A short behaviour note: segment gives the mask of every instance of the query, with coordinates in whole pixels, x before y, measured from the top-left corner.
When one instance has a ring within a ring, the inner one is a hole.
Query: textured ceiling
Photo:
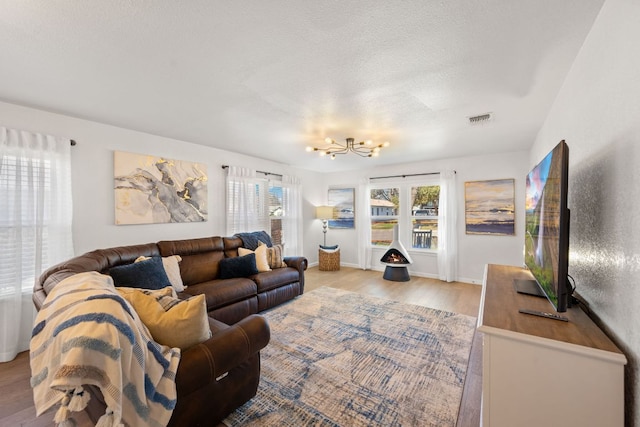
[[[0,100],[260,157],[301,168],[324,171],[343,170],[406,162],[529,149],[604,0],[299,1],[172,1],[0,0]],[[326,136],[342,141],[348,137],[392,142],[377,159],[342,156],[333,161],[305,151],[307,144],[321,145]],[[492,121],[472,127],[467,117],[492,112]]]

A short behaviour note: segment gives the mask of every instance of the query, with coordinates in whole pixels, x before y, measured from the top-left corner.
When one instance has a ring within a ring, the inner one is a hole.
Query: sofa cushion
[[[246,278],[232,278],[234,279],[214,280],[190,286],[181,295],[195,295],[204,294],[206,299],[208,311],[253,297],[257,294],[257,285],[253,280]]]
[[[298,282],[300,278],[298,271],[293,268],[278,268],[280,269],[275,269],[269,272],[264,272],[252,277],[257,286],[257,292],[260,293],[291,283]]]
[[[221,259],[219,263],[219,272],[218,279],[225,279],[241,277],[247,277],[259,273],[256,264],[256,257],[254,253],[250,253],[244,256],[241,256]]]
[[[242,257],[249,254],[255,254],[256,266],[259,272],[271,271],[271,268],[269,264],[268,259],[267,252],[269,248],[261,242],[261,244],[257,247],[255,251],[248,249],[242,247],[238,248],[238,254]]]
[[[219,261],[224,258],[224,246],[222,237],[205,238],[170,241],[159,241],[158,245],[160,252],[163,257],[174,255],[179,255],[183,258],[180,264],[181,276],[185,286],[189,286],[195,284],[215,279],[218,275],[218,271]]]
[[[160,257],[151,257],[150,259],[135,263],[113,267],[108,270],[110,276],[113,278],[115,286],[120,287],[127,287],[153,289],[161,289],[171,285],[164,268],[162,261]]]
[[[238,256],[238,248],[243,247],[243,243],[241,239],[237,237],[223,237],[224,247],[224,253],[226,257]]]
[[[143,323],[148,329],[155,341],[163,345],[185,349],[205,341],[211,337],[211,333],[204,295],[195,296],[185,300],[174,299],[174,302],[167,311],[156,297],[164,299],[171,298],[161,290],[144,291],[139,289],[125,288],[118,288],[119,293],[131,304]]]

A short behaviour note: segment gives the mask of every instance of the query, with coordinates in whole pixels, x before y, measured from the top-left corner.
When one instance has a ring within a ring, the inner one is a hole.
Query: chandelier
[[[377,157],[381,149],[390,145],[390,143],[386,142],[379,144],[375,144],[370,140],[358,142],[355,142],[354,138],[346,138],[346,143],[344,144],[338,142],[330,138],[326,138],[325,142],[329,146],[322,148],[308,146],[305,151],[312,152],[318,152],[320,156],[329,156],[332,160],[336,158],[336,155],[345,154],[351,152],[362,157]]]

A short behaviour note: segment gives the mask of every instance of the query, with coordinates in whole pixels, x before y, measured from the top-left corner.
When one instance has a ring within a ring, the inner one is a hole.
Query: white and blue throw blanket
[[[61,427],[75,425],[71,418],[72,412],[84,410],[90,395],[83,387],[92,384],[101,390],[107,405],[106,411],[96,425],[101,427],[122,426],[164,426],[168,423],[177,399],[175,376],[180,359],[180,350],[156,344],[133,308],[116,292],[111,277],[95,272],[88,272],[72,276],[57,284],[46,299],[36,318],[30,345],[31,379],[37,416],[55,405],[60,405],[54,419]]]

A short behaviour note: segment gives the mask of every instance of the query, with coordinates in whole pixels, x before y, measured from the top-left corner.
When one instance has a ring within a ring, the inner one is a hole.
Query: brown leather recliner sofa
[[[243,243],[239,237],[210,237],[196,239],[169,241],[96,250],[76,257],[52,267],[45,271],[35,283],[33,298],[36,308],[40,310],[48,293],[62,280],[75,274],[88,271],[96,271],[106,274],[111,267],[132,263],[139,257],[181,255],[180,273],[186,288],[179,296],[184,297],[201,294],[205,295],[212,337],[206,341],[183,351],[176,375],[177,401],[169,426],[184,426],[215,425],[256,394],[260,375],[260,350],[268,344],[270,337],[268,323],[258,313],[301,295],[304,290],[304,272],[308,266],[305,257],[284,257],[287,267],[264,272],[245,278],[218,279],[219,263],[222,258],[238,256],[238,249]],[[94,422],[104,413],[105,406],[99,389],[92,388],[93,396],[86,410]]]

